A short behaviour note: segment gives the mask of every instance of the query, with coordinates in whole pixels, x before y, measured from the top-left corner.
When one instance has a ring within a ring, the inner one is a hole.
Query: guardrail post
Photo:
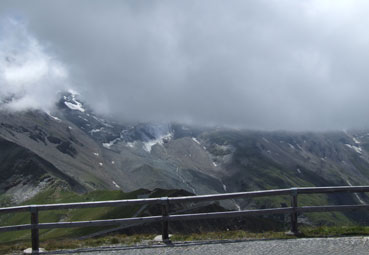
[[[30,207],[31,217],[31,229],[32,247],[32,254],[39,254],[39,230],[38,225],[39,221],[38,216],[38,210],[37,206],[32,206]]]
[[[293,212],[291,214],[291,233],[295,235],[299,234],[298,233],[298,221],[297,223],[298,217],[296,209],[298,206],[298,202],[297,197],[298,193],[297,192],[297,188],[291,188],[291,207],[293,208]]]
[[[162,225],[162,239],[164,243],[168,243],[170,242],[169,235],[168,231],[169,223],[167,219],[164,219],[170,214],[168,213],[169,207],[169,201],[168,197],[163,197],[161,198],[162,202],[162,206],[161,204],[162,210],[162,218],[163,216]]]

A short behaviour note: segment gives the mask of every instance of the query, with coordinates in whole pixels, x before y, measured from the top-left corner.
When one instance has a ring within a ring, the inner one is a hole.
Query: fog
[[[155,121],[175,121],[193,124],[269,130],[327,130],[369,127],[369,71],[369,34],[367,30],[369,5],[367,1],[284,0],[226,1],[209,0],[155,1],[95,1],[91,0],[37,1],[5,1],[0,1],[0,96],[3,100],[11,94],[19,95],[9,108],[16,109],[36,108],[47,109],[51,107],[55,91],[71,88],[77,90],[86,101],[99,112],[110,114],[120,120]],[[12,63],[14,80],[8,80],[9,64],[5,58],[12,52],[17,52],[17,71]],[[44,103],[40,98],[47,98]]]
[[[0,34],[0,96],[0,107],[18,111],[30,109],[38,109],[46,111],[50,111],[58,98],[58,92],[65,91],[68,87],[68,75],[65,67],[49,54],[46,51],[36,38],[29,34],[24,25],[17,20],[9,18],[1,21]]]

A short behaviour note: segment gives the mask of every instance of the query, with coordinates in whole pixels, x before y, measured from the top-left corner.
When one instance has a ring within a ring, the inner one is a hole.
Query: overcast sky
[[[174,121],[256,129],[317,130],[369,127],[369,1],[281,0],[241,0],[219,1],[215,0],[105,1],[82,0],[44,1],[29,1],[1,0],[0,8],[0,97],[18,94],[18,100],[13,102],[13,109],[28,107],[48,109],[54,100],[54,91],[74,87],[96,110],[109,113],[122,120],[157,121]]]

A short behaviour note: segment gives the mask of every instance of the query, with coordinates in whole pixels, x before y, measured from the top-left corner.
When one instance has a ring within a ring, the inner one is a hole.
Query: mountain
[[[52,112],[33,111],[19,112],[0,111],[0,156],[1,168],[0,203],[17,204],[34,196],[39,192],[55,185],[79,193],[96,190],[119,190],[130,192],[139,189],[183,189],[195,194],[203,194],[304,186],[349,185],[365,185],[369,183],[369,131],[305,132],[270,132],[194,127],[177,123],[123,123],[95,113],[76,93],[67,92],[60,95],[60,100]],[[221,204],[229,208],[262,207],[267,203],[278,206],[286,202],[285,199],[263,200],[253,201],[239,200]],[[358,194],[341,198],[333,196],[317,196],[314,202],[355,203],[362,203],[369,200],[367,196]]]

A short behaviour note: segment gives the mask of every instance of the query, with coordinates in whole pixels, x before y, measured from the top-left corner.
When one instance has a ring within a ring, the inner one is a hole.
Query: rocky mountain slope
[[[102,189],[132,191],[141,188],[152,190],[156,188],[171,189],[183,189],[195,194],[202,194],[291,187],[296,186],[356,185],[369,184],[369,131],[331,132],[322,133],[264,132],[192,127],[173,123],[158,124],[148,123],[119,123],[96,114],[74,93],[69,92],[63,94],[54,111],[49,113],[39,111],[17,112],[0,111],[0,149],[1,175],[0,196],[16,203],[33,196],[53,183],[57,182],[77,192],[82,192]],[[229,207],[244,208],[252,205],[251,201],[234,201]],[[363,195],[354,195],[346,199],[353,203],[362,203],[368,198]]]

